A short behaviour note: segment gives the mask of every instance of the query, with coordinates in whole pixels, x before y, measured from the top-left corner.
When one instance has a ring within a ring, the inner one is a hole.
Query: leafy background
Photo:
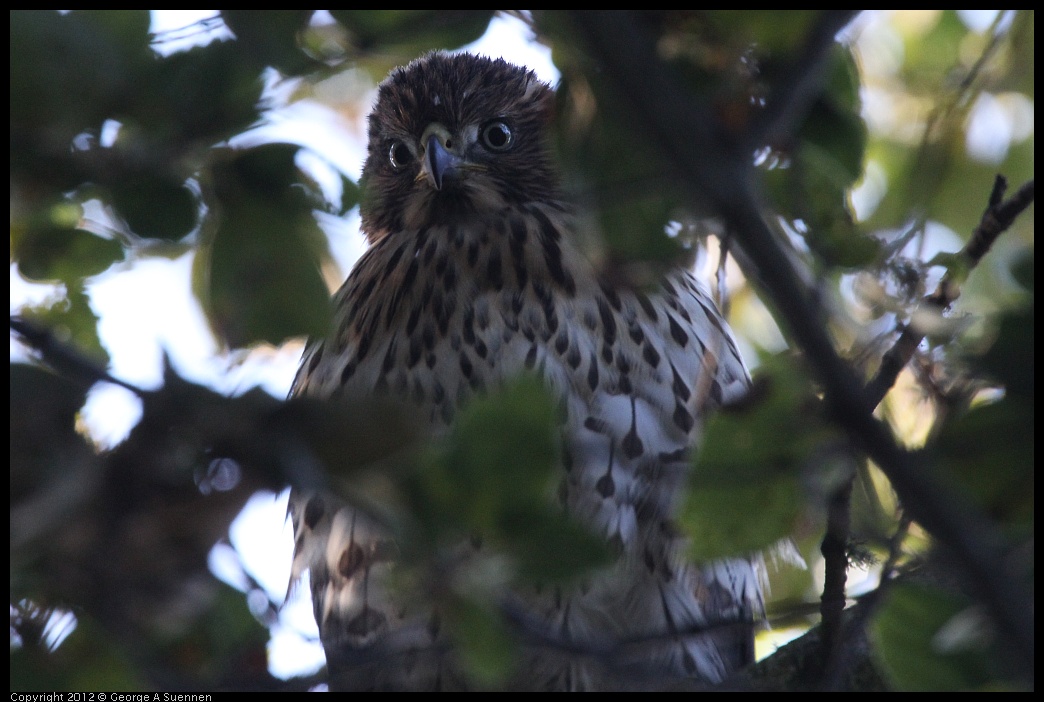
[[[558,142],[567,187],[596,213],[593,255],[639,285],[681,256],[694,256],[709,284],[724,240],[744,266],[726,265],[729,315],[764,391],[745,408],[714,420],[682,515],[704,557],[764,548],[789,535],[810,567],[774,571],[770,607],[776,637],[813,625],[822,584],[821,542],[831,494],[852,478],[849,596],[862,595],[876,685],[927,690],[1026,686],[1025,653],[988,614],[990,601],[952,567],[947,547],[899,509],[887,477],[859,451],[819,400],[818,379],[794,353],[786,300],[764,293],[765,270],[743,259],[720,205],[745,185],[731,165],[746,146],[754,154],[760,202],[777,240],[824,308],[833,344],[865,380],[904,324],[914,319],[928,338],[877,411],[898,442],[928,459],[942,477],[1003,540],[987,546],[1023,579],[1032,581],[1032,209],[1024,213],[966,279],[957,253],[979,222],[997,172],[1017,187],[1033,175],[1033,12],[868,12],[853,19],[820,59],[803,63],[819,28],[850,19],[817,12],[679,12],[639,14],[637,21],[656,44],[654,59],[616,44],[623,66],[603,51],[613,18],[565,13],[503,15],[466,11],[225,11],[179,32],[157,32],[147,11],[12,12],[11,198],[12,313],[39,326],[12,339],[12,689],[305,688],[322,682],[321,674],[282,680],[280,591],[256,573],[244,539],[227,539],[228,524],[248,501],[270,508],[234,529],[261,533],[266,560],[288,565],[289,541],[270,493],[288,483],[332,480],[366,496],[396,494],[403,536],[486,528],[528,577],[556,577],[510,525],[522,517],[538,534],[567,534],[556,552],[572,554],[576,570],[598,560],[597,547],[537,510],[512,516],[496,482],[483,486],[480,511],[452,465],[476,468],[521,433],[481,450],[490,426],[516,425],[539,437],[539,393],[523,387],[464,421],[451,445],[387,466],[394,416],[346,446],[328,438],[383,414],[281,403],[305,335],[326,329],[328,290],[337,286],[361,248],[353,229],[358,154],[340,150],[361,138],[372,88],[390,69],[434,47],[456,48],[480,39],[490,26],[538,38],[560,72]],[[621,76],[655,59],[685,88],[656,104],[695,136],[711,124],[736,148],[708,154],[721,169],[686,168],[681,153],[665,154]],[[495,685],[513,665],[513,636],[489,603],[498,579],[446,601],[476,681]],[[960,299],[946,319],[915,309],[946,270],[962,280]],[[128,440],[110,419],[135,393],[95,380],[106,367],[119,379],[156,391],[130,401],[143,418]],[[303,436],[322,465],[317,477],[278,457]],[[762,119],[786,92],[808,92],[805,114]],[[193,294],[190,306],[172,304],[165,277]],[[427,577],[427,544],[405,570],[408,577]],[[877,588],[881,566],[901,577]],[[303,133],[287,126],[303,118],[319,126]],[[696,105],[689,115],[670,115],[675,104]],[[819,683],[775,678],[776,687]],[[818,76],[811,91],[794,77]],[[130,318],[130,336],[112,331]]]

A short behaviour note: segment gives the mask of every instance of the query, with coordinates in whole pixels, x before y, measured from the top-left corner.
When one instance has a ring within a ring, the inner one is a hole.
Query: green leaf
[[[44,481],[71,470],[81,461],[90,459],[90,451],[83,439],[75,430],[76,417],[86,400],[87,388],[40,367],[24,364],[11,364],[9,380],[10,392],[10,440],[11,500],[12,504],[32,496]],[[79,457],[63,466],[64,461],[74,455]]]
[[[124,251],[120,244],[83,229],[64,227],[53,223],[30,227],[19,235],[14,245],[13,257],[17,260],[20,273],[30,280],[40,281],[57,280],[76,285],[87,277],[99,274],[124,257]]]
[[[596,213],[597,235],[607,248],[610,261],[614,263],[650,262],[656,268],[663,268],[677,261],[683,252],[679,242],[667,236],[666,227],[671,220],[684,213],[681,196],[672,172],[644,134],[625,122],[626,115],[613,108],[617,95],[594,76],[588,76],[592,82],[563,82],[558,91],[560,109],[557,147],[559,158],[563,163],[568,186],[577,198],[590,201],[591,210]]]
[[[49,10],[11,11],[11,123],[13,132],[22,135],[46,128],[48,143],[61,144],[83,131],[98,130],[112,107],[134,82],[137,66],[134,60],[144,60],[145,52],[135,57],[128,56],[104,21],[108,16],[82,12],[71,12],[63,15]],[[127,18],[133,25],[139,15],[129,11]]]
[[[184,184],[149,173],[144,173],[134,178],[127,178],[113,185],[111,189],[112,202],[124,219],[131,230],[141,237],[163,239],[175,242],[188,234],[195,226],[199,209],[195,197]]]
[[[990,637],[984,618],[961,599],[925,585],[896,582],[892,587],[884,604],[870,626],[874,654],[881,668],[897,689],[915,691],[972,690],[983,688],[993,677],[992,662],[987,655]]]
[[[132,662],[133,657],[113,641],[105,629],[80,612],[77,616],[75,628],[54,652],[39,646],[12,647],[10,665],[10,687],[11,691],[55,690],[103,690],[115,692],[135,692],[149,688]]]
[[[311,211],[321,199],[314,184],[306,179],[293,161],[299,147],[285,144],[270,144],[244,151],[217,152],[211,171],[214,199],[208,203],[208,222],[195,264],[194,284],[216,334],[233,348],[260,342],[278,344],[288,337],[306,335],[318,336],[327,333],[331,317],[330,298],[319,268],[326,242]]]
[[[585,527],[565,516],[553,500],[559,457],[555,408],[544,385],[536,378],[524,377],[495,393],[474,398],[458,416],[449,435],[437,443],[406,477],[402,490],[407,500],[407,511],[415,525],[415,541],[429,549],[470,537],[480,537],[485,549],[509,558],[518,577],[528,582],[558,582],[574,579],[607,561],[605,543]]]
[[[300,34],[305,30],[315,10],[221,10],[221,16],[228,28],[235,34],[241,51],[246,55],[251,56],[261,65],[270,65],[289,75],[295,75],[318,66],[317,62],[300,50]]]
[[[445,511],[447,518],[464,529],[486,534],[498,533],[498,521],[507,509],[518,503],[544,502],[551,493],[552,470],[557,456],[553,406],[546,390],[535,378],[524,378],[500,392],[475,399],[460,413],[432,465],[427,467],[420,477],[424,493]]]
[[[151,16],[150,10],[135,10],[121,9],[119,10],[97,10],[75,11],[86,23],[96,28],[115,44],[119,46],[126,57],[144,57],[149,51]]]
[[[446,609],[447,625],[457,645],[456,651],[468,676],[481,688],[495,687],[505,682],[513,672],[516,663],[519,659],[517,647],[499,614],[491,607],[470,598],[455,598]]]
[[[344,216],[352,209],[358,205],[360,200],[360,189],[357,183],[346,176],[342,174],[340,177],[341,181],[341,202],[340,206],[336,211],[339,216]]]
[[[992,516],[1006,523],[1032,528],[1034,509],[1034,404],[1015,397],[1007,397],[998,401],[978,406],[945,425],[936,447],[940,465],[969,498],[981,505]]]
[[[953,10],[940,12],[934,25],[926,32],[907,32],[903,39],[904,60],[902,64],[902,77],[908,86],[916,93],[935,94],[939,89],[939,76],[945,76],[959,64],[962,42],[969,33],[968,29]]]
[[[156,60],[142,79],[147,81],[146,89],[138,92],[114,116],[145,131],[145,135],[138,148],[154,148],[174,144],[183,147],[188,143],[197,142],[203,147],[225,140],[251,126],[260,118],[259,104],[264,85],[259,67],[244,54],[235,41],[214,41],[208,44],[177,52]]]
[[[860,110],[858,73],[850,50],[838,45],[832,53],[826,87],[814,102],[808,115],[797,131],[793,146],[787,149],[791,161],[786,167],[774,166],[764,172],[767,189],[778,212],[791,220],[801,220],[804,224],[806,242],[827,265],[851,269],[868,265],[879,257],[880,248],[876,241],[864,235],[855,225],[849,206],[849,193],[863,171],[868,135]]]
[[[810,480],[823,483],[820,492],[826,493],[835,480],[827,460],[813,460],[835,437],[822,416],[819,402],[811,393],[811,384],[804,372],[784,357],[773,357],[762,365],[751,396],[741,407],[718,412],[708,421],[678,518],[680,524],[693,538],[691,555],[700,561],[764,549],[789,534],[806,511],[803,483]]]
[[[760,10],[756,11],[742,10],[720,10],[707,12],[710,23],[721,35],[736,43],[742,42],[752,44],[760,51],[773,53],[780,52],[784,53],[796,51],[801,47],[819,12],[808,10]]]
[[[266,432],[293,436],[305,443],[334,478],[348,478],[362,469],[372,468],[383,460],[415,448],[423,433],[414,416],[396,405],[371,398],[358,398],[349,403],[340,398],[325,400],[307,397],[295,397],[282,404],[266,424]],[[295,485],[313,489],[321,486],[300,484],[295,481]]]
[[[999,319],[994,342],[986,353],[979,358],[971,360],[986,376],[1003,386],[1007,395],[1019,399],[1032,408],[1035,384],[1034,325],[1035,321],[1033,307],[1028,306],[1005,312]]]
[[[791,534],[804,511],[802,490],[796,477],[774,477],[754,483],[743,482],[727,483],[718,482],[691,491],[679,516],[679,522],[694,539],[688,554],[697,561],[705,562],[724,557],[750,553],[764,549]]]
[[[60,340],[71,344],[79,351],[103,366],[107,365],[109,358],[108,353],[101,344],[97,329],[98,319],[91,307],[87,294],[80,285],[67,284],[66,298],[45,306],[24,308],[21,313],[25,318],[38,322],[49,330]]]
[[[330,14],[348,30],[352,37],[354,46],[361,51],[378,50],[392,50],[402,54],[416,54],[433,49],[454,49],[477,40],[483,35],[493,15],[493,11],[477,10],[331,10]]]
[[[567,582],[588,574],[593,570],[609,563],[609,550],[604,540],[591,532],[588,528],[554,508],[546,498],[543,502],[525,503],[505,506],[498,524],[497,541],[504,544],[507,552],[516,557],[520,577],[530,582],[542,584]]]

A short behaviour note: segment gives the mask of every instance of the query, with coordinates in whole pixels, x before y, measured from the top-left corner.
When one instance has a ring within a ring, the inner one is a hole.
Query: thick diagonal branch
[[[712,203],[726,220],[755,267],[752,277],[759,280],[792,339],[803,349],[822,386],[834,419],[886,474],[911,515],[941,541],[950,546],[996,620],[998,629],[1028,676],[1032,676],[1034,644],[1033,620],[1025,614],[1032,609],[1031,595],[1002,559],[1004,541],[993,524],[941,479],[919,454],[912,454],[899,447],[889,429],[872,416],[873,405],[852,368],[839,357],[828,334],[825,315],[806,286],[802,284],[764,218],[756,196],[751,154],[725,132],[704,105],[657,55],[655,39],[640,16],[626,12],[585,12],[572,14],[572,20],[591,55],[626,98],[620,106],[629,113],[630,120],[676,169],[694,198]]]

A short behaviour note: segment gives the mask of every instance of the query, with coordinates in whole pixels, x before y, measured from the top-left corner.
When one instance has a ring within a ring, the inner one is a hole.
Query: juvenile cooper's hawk
[[[683,560],[681,539],[669,521],[706,411],[745,392],[749,377],[724,320],[687,270],[671,272],[655,292],[613,286],[579,251],[573,210],[562,198],[547,141],[555,96],[532,72],[499,60],[435,52],[394,71],[382,84],[369,123],[369,148],[362,179],[362,227],[371,245],[335,297],[335,332],[309,344],[291,394],[316,397],[384,395],[414,403],[436,434],[472,396],[527,371],[538,373],[566,408],[562,501],[568,512],[602,534],[618,555],[613,567],[576,591],[548,595],[538,614],[558,640],[601,650],[623,645],[647,681],[686,678],[715,682],[752,658],[751,622],[761,605],[758,566],[742,559],[695,567]],[[391,565],[387,540],[360,511],[326,496],[297,492],[289,506],[296,537],[293,578],[310,568],[314,609],[333,677],[343,686],[425,689],[458,684],[435,627],[413,626],[380,583]],[[541,689],[617,687],[629,683],[592,656],[572,656],[552,650],[533,656],[516,685]],[[375,647],[412,652],[400,657],[366,656]]]

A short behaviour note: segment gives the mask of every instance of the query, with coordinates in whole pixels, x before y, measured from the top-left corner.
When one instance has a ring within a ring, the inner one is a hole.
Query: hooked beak
[[[437,133],[433,133],[427,136],[424,144],[425,148],[422,169],[429,184],[437,190],[442,190],[444,182],[452,179],[459,173],[458,166],[463,162],[462,158],[447,149]]]

